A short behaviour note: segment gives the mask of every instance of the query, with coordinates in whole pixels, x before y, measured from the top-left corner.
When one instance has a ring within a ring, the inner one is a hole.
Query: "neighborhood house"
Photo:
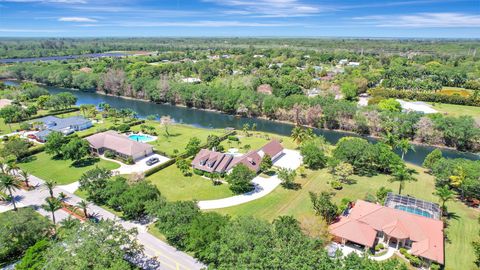
[[[390,194],[385,206],[359,200],[343,213],[338,222],[330,225],[329,230],[334,237],[334,241],[346,245],[353,244],[360,245],[366,248],[372,248],[379,243],[382,243],[389,247],[397,249],[402,248],[407,249],[410,254],[420,257],[427,263],[435,262],[444,265],[444,247],[443,222],[435,218],[438,214],[427,211],[415,206],[421,205],[438,206],[438,205],[416,199],[412,197]]]
[[[60,132],[65,135],[73,134],[75,131],[79,131],[87,129],[93,126],[91,120],[85,118],[80,116],[74,116],[66,118],[60,118],[53,116],[45,116],[47,117],[40,118],[30,123],[33,127],[41,130],[33,135],[33,138],[41,142],[45,142],[47,137],[52,131],[56,131]]]
[[[212,172],[223,173],[229,172],[235,166],[239,164],[243,164],[256,173],[260,170],[260,165],[261,161],[265,155],[269,155],[273,162],[283,154],[283,147],[278,140],[273,140],[260,149],[251,151],[248,153],[240,156],[236,156],[229,154],[206,149],[201,149],[199,153],[196,155],[191,164],[194,169],[212,173]]]
[[[130,158],[133,160],[137,160],[141,158],[145,157],[153,153],[153,147],[148,144],[131,140],[126,136],[118,133],[114,131],[105,131],[107,132],[98,133],[88,137],[85,139],[89,142],[92,152],[102,155],[107,150],[114,152],[117,155],[121,157],[126,159]]]

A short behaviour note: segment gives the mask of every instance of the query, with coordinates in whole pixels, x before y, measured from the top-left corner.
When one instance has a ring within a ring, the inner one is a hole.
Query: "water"
[[[289,136],[294,125],[262,119],[241,118],[230,115],[220,113],[175,106],[163,104],[158,104],[136,100],[131,100],[118,97],[101,95],[93,92],[86,92],[54,87],[46,87],[50,93],[54,94],[62,92],[71,92],[78,98],[77,105],[86,104],[93,104],[97,105],[102,102],[106,102],[115,108],[129,108],[137,112],[138,116],[142,118],[151,115],[170,115],[175,122],[205,128],[221,128],[232,127],[240,130],[244,124],[256,124],[257,130],[282,135]],[[406,161],[417,165],[421,165],[426,156],[437,147],[427,146],[415,146],[415,152],[411,151],[404,156]],[[314,129],[315,134],[324,136],[329,143],[335,143],[341,138],[347,136],[357,136],[350,133],[320,129]],[[464,158],[472,160],[480,160],[480,155],[447,149],[441,149],[445,157],[454,158]],[[18,84],[18,82],[12,81],[5,81],[5,83],[12,85]],[[374,138],[365,138],[372,142],[376,141]]]
[[[125,53],[95,53],[93,54],[72,55],[64,56],[54,56],[44,57],[22,58],[16,58],[4,59],[0,59],[0,63],[23,63],[27,62],[48,61],[58,61],[75,59],[80,58],[90,58],[111,57],[123,57],[129,55]]]
[[[396,209],[411,213],[422,216],[430,218],[432,218],[432,215],[428,212],[415,207],[400,205],[395,206],[395,210]]]
[[[133,135],[128,136],[129,139],[134,141],[141,142],[149,142],[155,140],[154,138],[148,135],[135,134],[131,134]]]

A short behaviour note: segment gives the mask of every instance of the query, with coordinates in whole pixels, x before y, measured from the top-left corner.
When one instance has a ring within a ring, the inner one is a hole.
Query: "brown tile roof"
[[[330,225],[329,230],[333,235],[367,246],[372,247],[376,236],[376,231],[382,231],[386,234],[399,239],[409,239],[413,242],[410,250],[413,255],[419,256],[444,264],[444,245],[443,222],[438,220],[417,215],[396,209],[367,202],[366,201],[358,200],[348,216],[342,216],[337,223]]]
[[[230,164],[227,169],[228,170],[239,164],[243,164],[253,171],[258,172],[260,168],[260,165],[262,158],[258,153],[257,151],[250,151],[250,152],[246,154],[239,157],[235,157]]]
[[[284,148],[283,147],[278,140],[272,140],[260,149],[259,151],[263,151],[264,153],[268,155],[272,158],[274,157],[283,151]],[[262,156],[263,158],[263,155]]]
[[[221,173],[225,172],[233,157],[230,155],[206,149],[201,149],[199,153],[195,157],[191,163],[193,168],[209,172],[216,172]]]
[[[102,148],[106,148],[128,156],[134,156],[138,154],[146,151],[150,151],[153,147],[151,145],[131,140],[126,136],[118,133],[114,131],[105,131],[107,132],[98,133],[93,135],[86,138],[92,148],[98,149]]]

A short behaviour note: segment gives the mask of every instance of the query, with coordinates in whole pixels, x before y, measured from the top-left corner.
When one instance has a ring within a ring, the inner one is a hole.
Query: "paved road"
[[[201,269],[206,266],[184,252],[178,250],[148,233],[146,226],[131,222],[119,219],[116,215],[94,204],[90,204],[88,209],[90,213],[101,219],[110,219],[118,221],[124,228],[129,229],[134,227],[138,229],[138,234],[137,238],[140,244],[144,245],[144,252],[147,256],[156,257],[161,264],[160,270],[172,270]],[[34,186],[38,187],[31,191],[19,190],[15,194],[18,207],[33,206],[41,214],[47,217],[51,218],[51,214],[43,210],[40,206],[44,203],[44,199],[49,196],[48,191],[42,186],[44,181],[34,176],[30,176],[30,183]],[[62,192],[68,196],[67,202],[74,205],[82,199],[60,186],[54,189],[55,196]],[[62,210],[59,210],[54,213],[58,222],[68,217],[68,213]],[[10,205],[4,205],[0,207],[0,212],[7,211],[13,207]]]

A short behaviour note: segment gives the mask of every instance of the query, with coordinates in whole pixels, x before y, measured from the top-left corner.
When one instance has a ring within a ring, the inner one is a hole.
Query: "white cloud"
[[[98,22],[96,21],[98,20],[85,17],[62,17],[58,19],[58,21],[67,22]]]
[[[312,16],[325,11],[334,9],[333,8],[324,6],[314,5],[304,3],[299,0],[202,0],[205,2],[211,2],[219,5],[228,7],[233,9],[223,11],[224,13],[234,15],[248,15],[258,17],[289,17]]]
[[[118,22],[118,26],[131,27],[184,27],[279,27],[294,26],[298,26],[298,24],[278,23],[264,23],[252,22],[230,21],[203,21],[181,22],[141,22],[134,21],[130,22]]]
[[[440,28],[463,27],[480,27],[480,15],[475,14],[457,13],[450,12],[452,13],[422,13],[398,15],[380,15],[357,17],[352,19],[363,22],[365,24],[371,24],[380,27],[393,27],[416,28]]]

